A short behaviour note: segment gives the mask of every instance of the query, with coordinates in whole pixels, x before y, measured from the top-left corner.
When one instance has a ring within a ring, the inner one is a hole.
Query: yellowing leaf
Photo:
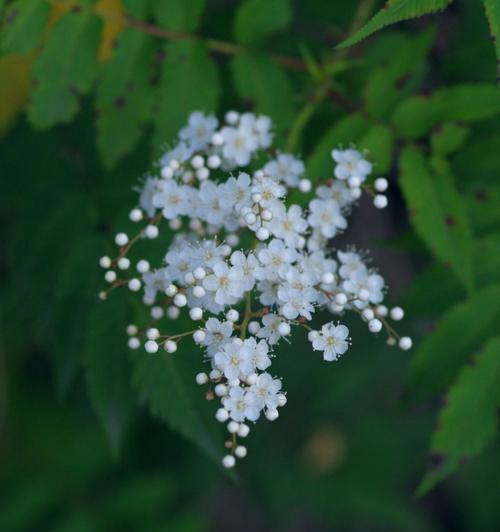
[[[100,62],[106,62],[111,56],[113,47],[118,35],[126,26],[123,7],[122,0],[99,0],[95,6],[95,10],[98,15],[102,17],[103,21],[103,26],[100,47],[98,53],[98,58]]]
[[[31,86],[31,78],[30,73],[32,61],[32,54],[12,54],[4,56],[0,59],[0,136],[2,136],[13,123],[23,106],[28,96]]]

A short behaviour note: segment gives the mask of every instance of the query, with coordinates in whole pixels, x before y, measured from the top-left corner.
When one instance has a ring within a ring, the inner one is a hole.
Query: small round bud
[[[103,291],[99,292],[98,296],[101,301],[105,301],[107,298],[107,293],[106,291]]]
[[[240,445],[235,448],[234,452],[237,458],[242,458],[246,457],[247,453],[247,448],[244,446]]]
[[[388,206],[388,201],[387,196],[381,194],[377,194],[374,198],[373,202],[374,206],[378,209],[383,209]]]
[[[109,283],[113,283],[116,279],[117,277],[116,272],[112,270],[108,270],[105,274],[104,277],[105,281]]]
[[[143,218],[143,212],[138,208],[134,208],[136,209],[132,209],[129,214],[129,219],[134,222],[138,222],[142,220]]]
[[[199,155],[195,155],[191,160],[191,164],[193,168],[197,169],[200,168],[204,166],[204,159],[203,157]]]
[[[261,241],[264,241],[268,239],[270,235],[268,230],[266,228],[262,227],[261,227],[257,230],[256,234],[257,238]]]
[[[312,184],[310,180],[308,179],[301,179],[298,187],[301,192],[306,193],[310,192],[312,187]]]
[[[159,230],[157,226],[153,225],[149,225],[145,228],[144,233],[147,239],[155,239],[157,238],[159,234]]]
[[[401,337],[399,341],[399,347],[404,350],[410,350],[413,344],[412,340],[410,337],[404,336],[406,337]]]
[[[146,335],[149,340],[154,340],[158,339],[160,335],[160,331],[156,328],[150,328],[146,331]]]
[[[320,335],[319,331],[313,330],[308,332],[308,340],[311,342],[313,342],[317,337],[318,339],[319,333]]]
[[[194,297],[198,298],[202,298],[204,297],[206,293],[205,289],[201,286],[198,285],[193,287],[193,293]]]
[[[156,306],[151,309],[150,314],[153,319],[157,320],[161,319],[164,315],[164,311],[162,307],[158,306]]]
[[[122,232],[123,233],[118,233],[115,237],[115,241],[116,245],[121,246],[125,246],[128,242],[129,240],[127,234]]]
[[[306,240],[305,237],[301,236],[299,236],[297,243],[297,248],[302,249],[304,248],[306,244]]]
[[[247,437],[250,431],[250,427],[247,425],[243,423],[241,423],[238,429],[237,434],[238,436],[243,438]]]
[[[228,124],[233,125],[234,125],[238,122],[239,118],[239,113],[233,110],[229,111],[225,114],[225,120]]]
[[[215,154],[210,156],[209,156],[207,160],[207,166],[212,169],[214,169],[218,168],[221,164],[221,160],[219,156]]]
[[[199,344],[205,341],[206,333],[202,330],[198,330],[193,333],[193,339],[195,343]]]
[[[374,182],[374,187],[376,191],[380,192],[384,192],[387,190],[388,186],[388,181],[387,179],[383,177],[378,177]]]
[[[233,434],[237,432],[239,427],[239,424],[235,421],[230,421],[227,426],[227,428],[228,432]]]
[[[174,320],[178,318],[180,313],[180,309],[177,307],[172,305],[167,308],[167,317],[172,320]]]
[[[135,324],[131,324],[127,326],[126,331],[129,336],[133,336],[137,334],[138,332],[138,328]]]
[[[230,468],[234,467],[236,462],[235,457],[231,455],[225,455],[222,460],[222,463],[224,467],[229,469]]]
[[[382,322],[376,318],[369,320],[368,327],[371,333],[379,333],[382,328]]]
[[[190,309],[189,314],[192,320],[197,321],[202,319],[203,315],[203,310],[199,307],[194,307]]]
[[[196,218],[189,220],[189,228],[194,231],[197,232],[201,230],[202,226],[202,224],[200,220]]]
[[[256,192],[252,194],[252,202],[256,204],[260,203],[262,200],[262,196],[260,193]]]
[[[104,256],[100,258],[99,263],[99,264],[101,267],[106,269],[111,267],[112,262],[109,256]]]
[[[376,313],[378,316],[385,317],[388,315],[388,310],[386,306],[384,305],[378,305],[376,309]]]
[[[278,327],[278,331],[281,336],[286,336],[290,334],[291,330],[291,329],[290,325],[286,322],[281,322]]]
[[[359,290],[358,295],[358,299],[362,301],[368,301],[370,297],[370,294],[368,290],[364,288],[363,288]]]
[[[255,373],[252,373],[246,377],[246,383],[250,385],[252,385],[256,384],[258,377],[259,376]]]
[[[226,319],[229,321],[234,323],[238,321],[239,319],[239,313],[238,311],[234,309],[230,309],[226,314]]]
[[[169,166],[164,166],[161,170],[160,174],[162,178],[166,179],[170,179],[173,177],[174,173],[173,169]]]
[[[169,221],[169,227],[173,230],[179,230],[182,226],[182,221],[178,218],[174,218]]]
[[[177,351],[177,344],[175,341],[171,340],[167,340],[164,345],[164,348],[167,353],[173,353]]]
[[[211,380],[215,380],[219,379],[222,375],[220,371],[216,369],[214,369],[210,371],[209,376]]]
[[[390,317],[395,321],[400,321],[404,316],[404,312],[402,308],[400,307],[393,307],[390,311]]]
[[[221,249],[222,253],[225,257],[228,257],[232,252],[232,248],[226,243],[227,244],[223,244],[220,249]]]
[[[226,395],[227,395],[228,389],[226,385],[222,383],[218,383],[214,388],[214,391],[217,396],[222,397]]]
[[[285,395],[283,394],[278,394],[277,398],[279,407],[283,407],[287,402],[287,399]]]
[[[140,346],[140,340],[136,337],[130,337],[128,341],[128,347],[131,349],[135,350],[139,348]]]
[[[174,304],[178,307],[184,307],[187,303],[187,299],[185,295],[181,293],[178,293],[174,298]]]
[[[392,346],[396,345],[396,339],[393,337],[389,337],[386,342],[388,346]]]
[[[357,176],[352,176],[348,178],[348,184],[350,188],[359,188],[361,185],[361,179]]]
[[[195,378],[197,384],[202,385],[207,383],[208,381],[208,377],[206,373],[202,372],[201,372],[197,374]]]
[[[136,292],[140,290],[141,286],[141,282],[139,279],[135,278],[131,279],[130,279],[128,283],[128,287],[131,291]]]
[[[199,181],[204,181],[208,179],[210,175],[210,172],[208,168],[204,167],[202,167],[196,171],[196,177],[197,177]]]
[[[346,294],[342,293],[337,293],[334,298],[335,303],[341,307],[346,305],[348,300]]]
[[[252,212],[248,212],[244,217],[245,221],[248,225],[252,225],[256,223],[257,219],[255,214]]]
[[[216,132],[217,133],[214,133],[211,139],[212,144],[215,146],[219,146],[223,144],[224,143],[224,139],[222,135],[220,133]]]
[[[117,263],[119,269],[123,270],[127,270],[130,266],[130,261],[127,257],[123,257],[119,259]]]
[[[266,209],[264,209],[261,214],[261,216],[262,220],[267,221],[271,221],[273,218],[273,214],[270,210]]]
[[[367,308],[362,311],[362,317],[367,321],[369,321],[373,319],[375,315],[374,314],[373,310],[371,308]]]
[[[362,189],[359,187],[352,187],[354,188],[350,188],[349,192],[351,196],[354,200],[356,200],[360,198],[362,194]]]
[[[148,340],[144,346],[147,353],[153,354],[157,352],[158,350],[158,345],[156,341],[152,340]]]
[[[279,416],[279,414],[277,410],[275,409],[267,409],[265,413],[266,418],[270,421],[272,421],[276,420]]]
[[[335,280],[335,276],[333,273],[329,272],[325,272],[322,276],[321,279],[322,283],[327,284],[333,284]]]
[[[137,271],[140,273],[147,273],[150,269],[150,265],[148,261],[143,259],[144,260],[139,260],[136,266]]]
[[[224,408],[219,408],[216,412],[215,416],[217,420],[218,421],[222,423],[226,422],[229,418],[229,414],[227,410]]]
[[[194,276],[191,272],[187,272],[184,276],[184,282],[186,285],[190,285],[194,284],[195,280]]]
[[[228,234],[226,238],[227,243],[232,247],[234,247],[238,245],[240,240],[237,234]]]
[[[180,167],[180,163],[176,159],[172,159],[169,163],[170,168],[174,171],[178,170]]]
[[[169,297],[172,297],[176,295],[178,291],[178,288],[173,284],[169,284],[165,290],[165,294]]]
[[[205,269],[201,267],[197,267],[193,272],[193,274],[194,278],[198,280],[202,280],[206,277],[206,273]]]
[[[248,332],[251,334],[255,335],[259,331],[261,327],[259,323],[256,321],[250,321],[248,325]]]

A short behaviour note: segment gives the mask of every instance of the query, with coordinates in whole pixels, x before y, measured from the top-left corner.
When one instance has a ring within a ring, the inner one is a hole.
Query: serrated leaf
[[[216,111],[220,94],[220,83],[216,67],[205,45],[200,42],[185,42],[169,43],[166,48],[166,58],[163,68],[163,74],[158,91],[160,100],[156,114],[156,129],[154,137],[155,149],[160,148],[163,144],[172,142],[181,126],[187,122],[188,116],[192,111],[199,110],[206,112]]]
[[[425,71],[425,59],[434,41],[435,29],[431,27],[416,36],[398,35],[393,36],[394,45],[391,49],[389,54],[385,55],[383,64],[372,69],[364,90],[364,97],[367,112],[375,118],[380,119],[393,109],[394,105],[406,95],[419,82]]]
[[[205,5],[205,0],[162,0],[152,2],[153,14],[158,22],[163,26],[171,30],[191,32],[195,31],[199,26]]]
[[[500,337],[495,337],[487,343],[483,350],[475,356],[470,366],[465,366],[447,396],[446,404],[439,413],[437,430],[432,437],[431,449],[436,465],[427,473],[417,490],[417,495],[423,495],[439,481],[452,472],[464,461],[476,455],[492,443],[497,433],[498,425],[497,409],[500,404]]]
[[[322,137],[311,154],[306,163],[307,177],[312,180],[316,181],[331,177],[333,174],[334,163],[331,155],[332,150],[342,145],[347,147],[352,142],[357,142],[368,126],[367,120],[361,114],[353,114],[341,119],[334,124]]]
[[[459,85],[438,90],[429,97],[416,96],[403,101],[396,108],[392,117],[392,123],[403,138],[412,139],[425,135],[431,128],[443,122],[450,121],[457,121],[474,122],[500,114],[500,90],[495,85],[483,83]]]
[[[86,381],[93,406],[109,440],[113,454],[118,454],[122,436],[128,425],[133,407],[135,397],[131,382],[131,368],[127,350],[126,329],[128,322],[128,309],[127,294],[125,290],[118,290],[109,296],[107,302],[97,301],[89,316],[84,349],[84,360],[86,372]]]
[[[4,23],[2,26],[2,34],[1,45],[2,51],[9,53],[26,53],[30,51],[35,47],[39,40],[48,18],[50,10],[50,5],[47,1],[33,0],[18,0],[10,5],[5,15]]]
[[[370,127],[366,133],[362,136],[357,144],[360,149],[368,151],[369,158],[374,164],[374,171],[379,174],[387,172],[391,167],[394,144],[394,138],[392,130],[386,125],[382,124],[378,124]]]
[[[187,351],[174,356],[161,352],[153,356],[141,353],[134,357],[134,373],[133,380],[141,398],[145,399],[153,415],[166,422],[169,427],[197,445],[210,456],[216,460],[220,461],[220,454],[202,418],[192,395],[200,392],[194,385],[194,376],[202,362],[202,356],[199,352],[199,367]]]
[[[461,281],[468,291],[472,290],[474,283],[472,248],[473,244],[471,232],[463,199],[455,188],[449,175],[443,171],[433,174],[424,155],[416,148],[409,146],[404,149],[400,160],[401,174],[400,182],[407,206],[411,223],[420,237],[428,246],[436,257],[448,265]]]
[[[256,111],[270,116],[276,125],[282,130],[289,126],[293,118],[295,110],[294,93],[290,80],[283,68],[273,63],[269,57],[258,54],[248,54],[244,53],[233,58],[230,64],[234,84],[240,97],[254,104]]]
[[[31,99],[28,109],[28,117],[35,128],[46,129],[58,123],[70,121],[78,110],[78,97],[90,90],[97,74],[97,53],[100,41],[100,35],[101,23],[97,16],[87,11],[68,13],[59,20],[52,31],[46,45],[34,64],[33,73],[36,84],[32,92]]]
[[[351,46],[359,42],[375,32],[389,25],[421,16],[443,10],[448,7],[452,0],[388,0],[383,8],[372,17],[370,21],[354,34],[339,44],[336,48],[343,48]]]
[[[433,332],[425,336],[417,349],[412,362],[409,375],[409,397],[415,400],[427,399],[440,393],[452,382],[460,368],[471,354],[478,350],[483,343],[497,332],[500,321],[500,285],[496,284],[482,289],[465,301],[454,306],[444,314]]]
[[[152,107],[153,88],[150,82],[153,45],[152,38],[134,29],[128,29],[121,34],[114,54],[105,67],[97,88],[96,104],[98,109],[97,130],[97,145],[102,158],[107,166],[112,166],[121,158],[128,153],[141,137],[145,124],[150,118]]]
[[[292,17],[292,12],[289,0],[245,0],[237,9],[234,25],[234,33],[237,41],[245,45],[255,45],[260,43],[274,33],[285,29],[291,21]]]
[[[489,25],[492,39],[494,44],[497,59],[497,63],[500,63],[500,2],[497,0],[482,0]],[[497,79],[500,79],[500,67],[497,65]]]
[[[444,124],[436,131],[431,135],[431,144],[433,153],[446,156],[459,149],[464,143],[468,135],[469,130],[466,126],[457,124],[452,122],[449,122]]]

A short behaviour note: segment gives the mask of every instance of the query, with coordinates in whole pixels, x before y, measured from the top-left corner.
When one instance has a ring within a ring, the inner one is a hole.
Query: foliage
[[[0,429],[6,427],[2,450],[7,456],[0,498],[0,530],[97,530],[102,529],[205,530],[205,522],[189,513],[187,500],[211,507],[207,492],[225,493],[223,475],[193,446],[184,444],[184,436],[213,457],[222,434],[211,434],[206,427],[213,414],[210,402],[199,401],[191,377],[200,366],[197,351],[188,345],[171,360],[130,356],[118,337],[137,308],[120,306],[112,293],[106,307],[95,300],[102,283],[96,264],[117,228],[127,226],[127,213],[135,198],[132,187],[194,108],[217,112],[231,107],[269,113],[283,128],[275,133],[281,149],[294,144],[302,151],[310,178],[328,177],[331,147],[352,142],[369,151],[377,172],[390,178],[392,217],[385,220],[396,236],[383,243],[396,269],[392,285],[412,271],[404,308],[418,338],[411,360],[367,339],[329,373],[308,359],[300,369],[291,362],[297,353],[281,350],[276,358],[294,400],[282,420],[254,436],[253,448],[260,448],[242,473],[264,511],[255,518],[288,530],[307,515],[338,529],[448,530],[444,515],[461,514],[465,524],[452,530],[495,530],[498,526],[497,454],[494,447],[497,430],[500,280],[499,93],[495,80],[495,56],[487,38],[486,14],[498,57],[499,7],[495,0],[457,2],[443,14],[450,1],[394,0],[370,19],[372,2],[205,1],[13,1],[1,6],[0,123],[2,170],[2,291],[0,331]],[[90,404],[119,460],[112,466],[89,409]],[[373,227],[370,219],[356,233],[362,248]],[[429,439],[432,468],[424,477],[426,446]],[[412,498],[413,489],[424,495],[441,482],[422,502]],[[402,21],[427,13],[435,13],[416,24]],[[433,510],[444,501],[447,506],[441,513]]]

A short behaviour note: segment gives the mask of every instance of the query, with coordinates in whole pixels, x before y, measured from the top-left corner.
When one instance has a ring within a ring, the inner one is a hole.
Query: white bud
[[[178,170],[180,167],[180,163],[176,159],[172,159],[169,164],[170,168],[174,171]]]
[[[183,183],[188,184],[192,183],[194,175],[192,171],[186,170],[188,171],[183,172],[182,177],[182,181]]]
[[[201,372],[197,374],[195,378],[197,384],[202,385],[207,383],[208,381],[208,377],[206,373],[202,372]]]
[[[259,323],[256,321],[250,321],[248,325],[248,332],[251,334],[255,335],[259,331],[261,327]]]
[[[364,288],[361,288],[358,293],[358,299],[362,301],[368,301],[370,297],[370,294],[368,290]]]
[[[367,321],[369,321],[373,319],[374,317],[374,313],[372,309],[371,308],[367,308],[362,311],[362,317]]]
[[[210,156],[209,156],[207,160],[207,166],[212,169],[214,169],[218,168],[221,164],[221,160],[219,156],[215,154]]]
[[[222,375],[220,371],[216,369],[214,369],[210,371],[209,376],[211,380],[215,380],[219,379]]]
[[[386,306],[384,305],[378,305],[376,309],[376,313],[378,316],[385,317],[388,315],[388,310]]]
[[[164,348],[167,353],[173,353],[177,351],[177,344],[175,341],[171,340],[167,340],[164,345]]]
[[[158,306],[156,306],[151,309],[150,314],[153,319],[157,320],[161,319],[164,315],[164,311],[162,307]]]
[[[262,220],[267,221],[271,221],[273,218],[273,214],[270,210],[266,209],[264,209],[261,214],[261,216]]]
[[[261,227],[257,230],[256,234],[257,238],[261,241],[264,241],[268,239],[270,235],[268,230],[266,228],[262,227]]]
[[[194,218],[189,221],[189,228],[194,231],[196,232],[201,230],[202,226],[202,225],[201,221],[197,218]]]
[[[247,425],[243,423],[241,423],[238,429],[237,434],[238,436],[243,438],[247,437],[250,431],[250,427]]]
[[[226,238],[227,243],[232,247],[234,247],[238,245],[239,243],[239,239],[238,235],[234,234],[228,234]]]
[[[128,341],[128,347],[131,349],[135,350],[139,348],[140,346],[140,340],[136,337],[130,337]]]
[[[104,256],[100,258],[99,263],[99,264],[101,267],[106,269],[111,267],[112,262],[109,256]]]
[[[310,180],[308,179],[301,179],[298,187],[301,192],[306,193],[310,192],[312,187],[312,184]]]
[[[128,283],[128,287],[131,291],[136,292],[140,290],[141,286],[141,282],[139,279],[135,278],[131,279],[130,279]]]
[[[388,186],[388,181],[387,179],[383,177],[378,177],[374,182],[374,187],[376,191],[380,192],[384,192],[387,190]]]
[[[129,219],[134,222],[138,222],[142,220],[143,218],[143,212],[138,208],[134,208],[136,209],[132,209],[129,214]]]
[[[320,335],[319,331],[313,330],[308,332],[308,340],[311,342],[313,342],[317,337],[318,339],[319,333]]]
[[[127,270],[130,266],[130,261],[127,257],[123,257],[119,259],[117,263],[119,269],[123,270]]]
[[[158,350],[158,344],[153,340],[148,340],[145,344],[145,349],[147,353],[153,354],[157,352]]]
[[[358,187],[353,187],[355,188],[350,188],[349,192],[351,196],[354,200],[356,200],[360,198],[362,194],[362,189]]]
[[[229,416],[229,415],[228,411],[224,408],[219,408],[216,412],[215,416],[217,420],[218,421],[222,423],[226,422],[228,420]]]
[[[167,317],[172,320],[174,320],[178,318],[180,313],[180,311],[178,307],[172,305],[167,308]]]
[[[144,235],[149,239],[155,239],[157,238],[159,234],[159,230],[157,226],[153,225],[149,225],[145,228],[144,233]]]
[[[169,166],[164,166],[161,170],[161,172],[160,173],[162,178],[166,179],[170,179],[173,177],[174,173],[173,169]]]
[[[187,286],[188,285],[194,284],[195,280],[194,276],[191,272],[187,272],[184,276],[184,282]]]
[[[400,321],[404,316],[404,312],[402,308],[400,307],[393,307],[390,312],[390,317],[395,321]]]
[[[325,272],[322,276],[321,279],[322,283],[326,284],[330,284],[334,283],[335,279],[335,275],[333,273],[329,272]]]
[[[334,297],[334,299],[335,303],[341,307],[345,306],[347,303],[348,299],[345,293],[337,293]]]
[[[208,168],[204,167],[202,167],[196,171],[196,175],[199,181],[204,181],[208,179],[210,175],[210,172]]]
[[[129,336],[133,336],[137,334],[138,332],[138,328],[135,324],[131,324],[127,326],[126,331]]]
[[[255,373],[250,373],[246,378],[246,383],[250,385],[252,385],[256,384],[258,377],[259,376]]]
[[[181,218],[174,218],[169,221],[169,227],[173,230],[179,230],[182,226],[182,221],[179,219]]]
[[[388,206],[388,201],[387,196],[381,194],[377,194],[374,198],[373,202],[374,206],[378,209],[383,209]]]
[[[169,284],[165,290],[165,294],[169,297],[172,297],[176,295],[178,291],[178,288],[173,284]]]
[[[189,314],[192,320],[197,321],[202,319],[203,315],[203,311],[201,308],[197,307],[194,307],[190,309]]]
[[[404,336],[406,337],[401,337],[399,341],[399,347],[404,350],[410,350],[413,344],[412,340],[410,337]]]
[[[281,322],[278,327],[278,331],[281,336],[286,336],[290,334],[291,330],[290,325],[286,322]]]
[[[393,337],[389,337],[386,342],[388,346],[392,346],[396,345],[396,339]]]
[[[195,343],[199,344],[203,342],[204,342],[206,335],[204,331],[202,330],[198,330],[193,333],[193,339]]]
[[[156,328],[150,328],[146,331],[146,335],[149,340],[154,340],[158,339],[160,335],[160,331]]]
[[[122,232],[123,233],[118,233],[115,237],[115,243],[119,246],[125,246],[128,242],[129,240],[127,234]]]
[[[234,456],[230,455],[225,455],[222,460],[222,463],[225,468],[231,468],[235,466],[236,461]]]
[[[256,203],[260,203],[262,200],[262,195],[259,193],[257,192],[252,194],[252,202],[258,204]]]
[[[299,236],[297,244],[297,246],[299,249],[303,249],[304,248],[306,244],[306,240],[305,237],[301,236]]]
[[[197,169],[200,168],[204,166],[204,159],[203,157],[199,155],[195,155],[191,160],[191,164],[193,168]]]
[[[253,212],[249,212],[244,216],[245,222],[249,225],[253,225],[256,221],[257,220],[256,216]]]
[[[276,420],[279,416],[279,414],[277,410],[275,409],[267,409],[265,413],[266,418],[270,421],[272,421]]]
[[[194,297],[198,298],[202,298],[204,297],[206,293],[205,289],[201,286],[198,285],[193,287],[193,293]]]
[[[229,111],[225,114],[225,120],[228,124],[233,125],[234,125],[238,122],[239,118],[239,113],[233,110]]]
[[[239,313],[238,311],[234,309],[230,309],[226,314],[226,319],[231,322],[237,322],[239,319]]]
[[[277,398],[279,407],[283,407],[287,402],[287,399],[285,395],[283,394],[278,394]]]
[[[112,270],[108,270],[105,274],[104,277],[105,281],[109,283],[113,283],[116,279],[117,277],[116,272]]]
[[[181,293],[178,293],[174,298],[174,304],[178,307],[184,307],[187,303],[187,299],[185,295]]]
[[[227,395],[228,389],[226,385],[221,383],[219,383],[214,387],[214,391],[217,396],[222,397],[226,395]]]
[[[361,179],[357,176],[352,176],[348,178],[348,183],[349,187],[354,188],[359,188],[361,185]]]
[[[246,457],[247,453],[247,448],[241,445],[240,445],[235,448],[234,452],[237,458],[242,458]]]
[[[150,265],[148,261],[143,259],[144,260],[139,260],[136,266],[137,271],[140,273],[145,273],[149,271],[150,267]]]
[[[194,278],[198,280],[202,280],[206,277],[206,273],[205,269],[201,267],[197,267],[193,272],[193,274]]]
[[[223,144],[224,143],[224,139],[222,135],[219,133],[217,132],[213,134],[211,141],[214,146],[219,146]]]
[[[382,322],[378,319],[376,318],[369,320],[368,327],[371,333],[379,333],[382,328]]]
[[[227,257],[230,255],[231,255],[232,251],[231,246],[230,246],[227,244],[223,244],[221,247],[221,251],[224,256]]]
[[[230,421],[227,426],[228,433],[229,432],[233,434],[237,432],[239,427],[239,424],[235,421]]]

